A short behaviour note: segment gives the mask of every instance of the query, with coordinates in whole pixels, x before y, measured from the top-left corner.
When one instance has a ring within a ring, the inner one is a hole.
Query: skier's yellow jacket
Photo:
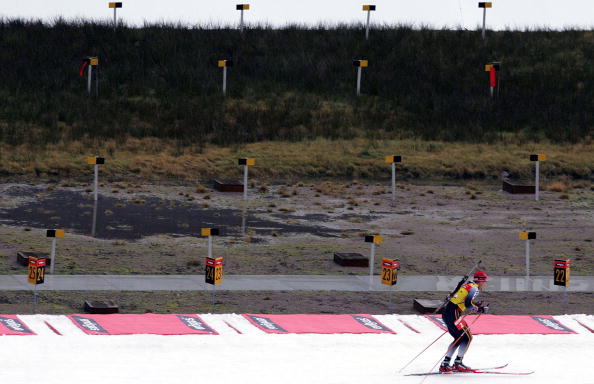
[[[457,305],[460,311],[464,311],[467,307],[471,309],[476,308],[476,306],[473,301],[477,297],[479,293],[478,284],[471,282],[465,284],[454,294],[450,300],[452,303]]]

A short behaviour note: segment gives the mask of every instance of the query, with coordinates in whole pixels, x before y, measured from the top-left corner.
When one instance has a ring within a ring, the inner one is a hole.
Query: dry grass
[[[555,182],[548,186],[547,190],[549,191],[556,192],[566,192],[569,188],[569,187],[566,183],[562,182]]]
[[[27,145],[15,146],[0,144],[0,173],[11,175],[61,175],[78,176],[92,174],[92,168],[86,164],[86,156],[94,154],[106,155],[106,164],[100,167],[100,175],[114,177],[178,178],[194,180],[202,180],[216,177],[239,178],[242,172],[235,159],[248,156],[257,158],[257,165],[250,168],[250,177],[273,179],[282,178],[289,179],[319,177],[388,178],[391,170],[382,157],[387,153],[401,153],[405,161],[398,165],[397,174],[399,178],[440,179],[497,179],[503,169],[519,177],[530,178],[533,171],[533,164],[527,159],[531,153],[546,153],[550,159],[541,163],[541,173],[545,181],[568,177],[588,180],[594,171],[594,153],[591,141],[575,144],[530,143],[520,144],[514,142],[490,144],[446,143],[414,140],[388,140],[384,141],[360,139],[334,141],[322,139],[298,142],[263,142],[230,147],[209,146],[202,148],[195,146],[179,147],[172,141],[152,139],[130,139],[117,142],[110,140],[48,145],[44,148],[33,148]],[[345,190],[336,184],[321,184],[316,186],[316,193],[331,196]],[[375,156],[360,156],[371,145]],[[204,187],[198,183],[196,193],[203,193]]]

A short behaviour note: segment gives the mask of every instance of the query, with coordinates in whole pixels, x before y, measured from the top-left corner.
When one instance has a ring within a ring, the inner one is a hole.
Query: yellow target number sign
[[[222,282],[223,274],[223,257],[216,258],[212,258],[208,257],[206,258],[205,281],[207,284],[216,285],[220,284]]]
[[[396,285],[397,281],[397,272],[399,268],[399,259],[390,259],[384,258],[382,261],[382,281],[381,279],[382,284],[391,286]]]
[[[28,278],[28,282],[35,285],[44,283],[45,270],[46,264],[46,258],[41,258],[29,257]]]

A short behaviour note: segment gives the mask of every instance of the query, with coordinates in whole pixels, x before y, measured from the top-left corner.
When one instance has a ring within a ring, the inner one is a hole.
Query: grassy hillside
[[[528,160],[531,153],[545,153],[550,157],[540,165],[542,182],[581,180],[594,180],[594,154],[592,141],[575,144],[521,142],[517,140],[491,144],[411,140],[327,139],[305,140],[297,142],[279,141],[266,141],[230,146],[204,145],[201,149],[199,144],[181,147],[174,140],[150,138],[139,139],[129,138],[125,140],[95,140],[63,142],[47,145],[43,148],[29,144],[13,145],[0,143],[0,176],[23,175],[74,177],[88,178],[92,169],[86,162],[87,155],[100,154],[106,157],[106,165],[101,166],[101,174],[111,178],[138,179],[207,180],[213,178],[237,178],[242,173],[236,158],[249,156],[256,158],[256,166],[250,169],[250,176],[268,182],[276,180],[296,180],[304,178],[390,179],[390,165],[383,160],[386,154],[402,154],[402,160],[397,169],[398,179],[424,180],[469,179],[492,181],[499,180],[501,170],[507,170],[513,178],[532,179],[535,165]]]
[[[594,65],[594,31],[508,31],[488,33],[486,44],[477,31],[417,30],[401,26],[372,31],[370,40],[365,42],[362,25],[326,28],[250,29],[241,34],[236,30],[191,28],[166,25],[113,29],[109,25],[91,22],[69,23],[59,21],[50,26],[35,22],[0,20],[0,141],[10,145],[58,143],[93,138],[153,137],[173,139],[182,145],[229,144],[269,140],[298,140],[314,138],[412,138],[453,141],[489,142],[509,135],[527,140],[582,141],[594,132]],[[86,80],[77,74],[83,56],[100,56],[100,98],[91,100],[86,94]],[[492,101],[488,95],[488,76],[483,66],[493,60],[502,61],[500,98]],[[362,96],[355,97],[356,70],[350,61],[355,58],[369,59],[369,67],[363,71]],[[217,59],[232,58],[236,65],[229,70],[227,98],[221,93],[222,71],[216,65]]]

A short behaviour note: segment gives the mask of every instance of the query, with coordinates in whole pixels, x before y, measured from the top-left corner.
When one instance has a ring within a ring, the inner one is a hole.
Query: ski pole
[[[423,353],[432,345],[438,340],[449,331],[446,330],[424,349],[420,352],[404,366],[399,370],[399,374],[400,373],[406,368]]]
[[[428,346],[422,351],[417,355],[408,363],[399,371],[399,373],[401,372],[409,365],[432,345],[440,338],[449,331],[446,329],[443,333]],[[457,339],[456,339],[454,343],[458,341],[462,336],[462,335]],[[460,319],[462,319],[467,315],[465,315]],[[449,348],[447,352],[446,350],[446,355],[449,351]]]
[[[450,351],[456,344],[461,338],[464,334],[463,332],[450,346],[446,352],[440,358],[431,368],[430,371],[434,371],[433,370],[439,363]],[[481,317],[482,313],[479,313],[478,315],[468,327],[469,330],[476,321]],[[425,376],[421,382],[420,384],[421,384],[425,381],[428,376]],[[463,318],[464,318],[468,315],[464,315]]]

